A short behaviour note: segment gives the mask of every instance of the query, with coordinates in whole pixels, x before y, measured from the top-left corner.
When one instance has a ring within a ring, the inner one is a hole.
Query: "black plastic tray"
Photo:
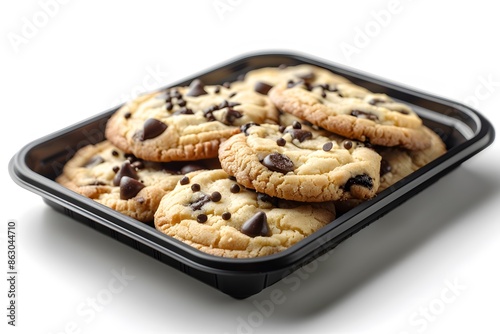
[[[274,52],[262,53],[241,56],[169,86],[187,85],[196,77],[208,84],[221,84],[226,81],[236,80],[239,75],[256,68],[284,64],[291,65],[307,63],[323,67],[346,77],[355,83],[375,92],[383,93],[411,105],[422,118],[427,126],[440,135],[447,145],[449,152],[385,190],[374,198],[338,217],[330,224],[283,252],[268,256],[250,259],[232,259],[208,255],[157,231],[152,227],[121,214],[65,188],[53,180],[60,173],[65,162],[80,148],[88,144],[94,144],[104,140],[104,131],[107,120],[119,106],[30,143],[21,149],[11,160],[9,166],[10,175],[20,186],[40,195],[48,205],[83,223],[159,260],[236,298],[245,298],[261,291],[321,255],[411,197],[492,143],[494,139],[494,130],[490,123],[478,112],[464,105],[390,82],[365,73],[323,60],[315,59],[308,55]]]

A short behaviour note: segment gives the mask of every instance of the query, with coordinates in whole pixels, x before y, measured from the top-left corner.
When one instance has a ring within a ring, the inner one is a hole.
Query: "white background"
[[[64,216],[47,207],[38,196],[17,186],[8,176],[7,162],[22,146],[35,139],[99,113],[142,90],[161,86],[243,53],[269,49],[298,50],[476,107],[500,129],[500,60],[498,10],[485,0],[471,2],[418,0],[334,1],[228,1],[69,1],[30,0],[1,2],[0,66],[2,169],[1,251],[0,323],[1,333],[55,333],[277,333],[499,333],[500,225],[497,220],[500,189],[498,141],[444,178],[335,249],[321,261],[292,276],[293,281],[279,283],[246,300],[238,301]],[[19,272],[17,328],[7,327],[6,224],[9,219],[17,220]],[[108,293],[115,271],[130,276],[117,293]],[[111,297],[93,311],[91,299]],[[356,50],[352,55],[341,50],[349,45]],[[280,295],[279,303],[269,304],[274,295]]]

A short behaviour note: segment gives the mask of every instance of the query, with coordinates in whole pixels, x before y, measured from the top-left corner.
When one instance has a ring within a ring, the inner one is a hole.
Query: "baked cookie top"
[[[78,150],[74,157],[66,163],[62,173],[55,181],[76,192],[135,219],[145,222],[151,221],[161,199],[167,192],[173,189],[184,173],[203,168],[209,168],[206,162],[194,162],[190,164],[166,164],[143,161],[130,154],[126,154],[107,141],[104,141],[95,145],[89,145]],[[217,167],[217,162],[211,162],[213,167]]]
[[[166,162],[172,161],[196,160],[216,157],[219,144],[225,139],[239,132],[239,126],[249,122],[262,123],[266,122],[277,123],[278,119],[278,114],[277,110],[270,100],[239,82],[220,85],[205,86],[200,80],[194,80],[189,87],[176,87],[141,96],[121,107],[108,121],[106,131],[106,138],[122,150],[145,160]]]
[[[409,149],[426,149],[432,142],[422,127],[422,120],[409,106],[395,101],[386,95],[373,93],[364,88],[349,82],[345,82],[334,84],[308,81],[301,79],[285,83],[280,83],[269,90],[268,94],[273,103],[280,109],[339,135],[376,145],[389,146],[399,146]]]
[[[184,242],[202,251],[213,255],[236,258],[244,258],[268,255],[284,250],[326,225],[335,219],[335,209],[333,203],[310,204],[281,200],[244,188],[231,178],[222,169],[188,173],[170,193],[163,198],[155,215],[155,227],[160,231]]]
[[[248,124],[242,127],[243,132],[232,137],[222,144],[219,150],[219,158],[222,168],[244,186],[273,197],[306,202],[318,202],[350,198],[368,199],[374,196],[379,186],[380,156],[373,150],[356,141],[348,140],[324,131],[317,131],[297,121],[287,127],[267,124],[257,125]]]
[[[306,64],[300,64],[302,65],[271,67],[266,67],[249,71],[244,75],[243,83],[248,86],[253,88],[257,92],[266,95],[273,86],[291,81],[293,82],[301,80],[310,84],[316,84],[318,83],[336,85],[342,83],[349,83],[349,80],[341,76],[337,75],[326,69],[317,66]]]

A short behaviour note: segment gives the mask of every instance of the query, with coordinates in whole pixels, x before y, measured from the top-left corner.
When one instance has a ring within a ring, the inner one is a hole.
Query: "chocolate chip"
[[[235,92],[231,93],[228,97],[229,98],[231,98],[237,95],[237,92]]]
[[[229,220],[231,217],[231,213],[229,212],[223,212],[222,215],[222,219],[225,220]]]
[[[352,177],[348,180],[344,186],[345,191],[350,191],[351,186],[356,185],[362,186],[366,188],[371,189],[373,186],[373,181],[371,177],[366,174],[363,174]]]
[[[286,144],[286,140],[284,138],[280,138],[276,140],[277,145],[280,146],[285,146]]]
[[[269,236],[271,235],[269,226],[267,220],[267,215],[263,212],[257,212],[254,216],[249,219],[244,223],[241,228],[241,232],[251,237],[264,236]]]
[[[241,132],[246,133],[244,134],[248,135],[247,131],[248,129],[249,128],[253,126],[258,126],[260,125],[253,122],[249,122],[251,123],[247,123],[241,126],[240,127]]]
[[[132,114],[129,112],[125,112],[124,117],[125,119],[129,119],[130,118]]]
[[[328,142],[324,144],[322,148],[323,150],[327,152],[331,150],[333,148],[333,144],[332,142]]]
[[[312,132],[306,130],[296,129],[288,129],[284,132],[286,133],[290,133],[290,134],[293,139],[298,139],[300,143],[306,140],[312,138]]]
[[[115,150],[111,150],[113,151],[111,152],[113,156],[118,157],[119,156],[119,152]]]
[[[296,121],[293,121],[292,125],[293,129],[300,129],[302,128],[302,124],[298,121],[294,120]]]
[[[232,107],[240,105],[241,103],[234,101],[229,101],[228,103],[228,107]]]
[[[185,176],[178,182],[182,185],[186,185],[189,184],[190,181],[189,177]]]
[[[205,214],[199,214],[197,217],[197,222],[200,223],[204,223],[208,220],[208,216]]]
[[[376,105],[380,103],[385,103],[386,101],[379,98],[372,98],[367,102],[372,105]]]
[[[117,186],[121,184],[121,179],[124,177],[129,177],[137,180],[138,176],[135,169],[131,165],[130,161],[126,160],[121,166],[119,170],[116,174],[113,180],[113,185]]]
[[[382,176],[390,172],[391,172],[392,168],[388,161],[384,159],[381,160],[380,176]]]
[[[296,86],[304,83],[304,81],[302,80],[295,81],[291,80],[290,79],[287,83],[287,88],[292,88]]]
[[[230,192],[233,193],[239,193],[241,189],[239,185],[237,184],[233,184],[230,188]]]
[[[180,171],[181,174],[186,174],[195,171],[204,169],[204,167],[200,165],[194,164],[190,164],[183,166]]]
[[[218,105],[216,110],[222,109],[227,107],[229,106],[229,102],[226,100],[224,100]]]
[[[146,120],[143,126],[143,129],[136,134],[139,140],[142,141],[149,139],[155,138],[161,134],[166,130],[168,126],[164,123],[156,119],[152,118]]]
[[[173,108],[173,103],[169,102],[167,102],[166,105],[166,109],[167,111],[171,111]]]
[[[254,89],[257,93],[259,93],[263,95],[267,95],[269,91],[273,86],[270,85],[260,81],[255,84]]]
[[[144,184],[132,178],[127,176],[123,176],[120,181],[120,199],[125,200],[131,199],[137,195],[141,189],[142,189],[146,186]]]
[[[201,188],[199,184],[196,183],[192,185],[191,188],[193,192],[197,192],[200,191]]]
[[[174,113],[174,115],[192,115],[194,114],[193,110],[185,107],[183,107],[181,108]]]
[[[373,120],[373,121],[378,120],[378,116],[372,113],[355,109],[353,110],[352,110],[350,114],[358,118]]]
[[[185,94],[188,96],[191,96],[196,97],[207,94],[207,93],[204,88],[204,85],[202,81],[198,79],[196,79],[192,81],[189,87],[189,91]]]
[[[286,129],[286,126],[282,125],[280,125],[279,128],[279,132],[284,133]]]
[[[88,168],[90,168],[98,165],[104,162],[105,161],[101,156],[97,155],[87,161],[83,167]]]
[[[262,164],[265,166],[270,170],[282,173],[287,173],[294,170],[294,165],[290,158],[285,155],[278,153],[273,153],[268,155],[263,159]]]
[[[181,107],[185,107],[187,103],[186,102],[185,100],[181,99],[180,98],[177,102],[177,104]]]
[[[296,76],[299,77],[301,79],[302,79],[307,82],[309,82],[315,79],[315,74],[312,72],[308,72],[310,73],[306,73],[298,75]]]
[[[120,167],[118,166],[114,166],[112,169],[114,173],[117,173],[120,169]]]
[[[241,118],[243,116],[239,111],[229,108],[226,113],[225,116],[225,124],[232,125],[237,118]]]
[[[220,86],[218,86],[214,89],[214,93],[216,94],[220,93],[220,88],[221,90]]]
[[[347,140],[343,142],[343,145],[345,149],[349,150],[353,147],[353,143],[351,141]]]
[[[202,195],[202,196],[195,200],[194,202],[190,203],[190,206],[193,211],[200,210],[203,206],[205,204],[209,202],[210,202],[210,197],[206,195]]]
[[[95,180],[87,184],[89,186],[102,186],[107,185],[107,183],[103,181]]]
[[[324,90],[321,94],[322,98],[326,98],[327,96],[326,92]]]
[[[222,197],[220,193],[216,191],[212,193],[210,197],[211,201],[215,202],[219,202],[220,201]]]

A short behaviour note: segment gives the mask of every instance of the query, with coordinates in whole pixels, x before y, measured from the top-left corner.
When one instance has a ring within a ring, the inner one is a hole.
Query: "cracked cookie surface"
[[[301,203],[273,198],[246,188],[240,185],[221,169],[189,173],[172,191],[163,198],[155,215],[155,227],[160,231],[184,242],[202,251],[213,255],[236,258],[243,258],[269,255],[286,249],[335,219],[335,208],[332,202],[326,203]]]
[[[267,122],[278,123],[278,114],[277,110],[270,100],[239,82],[222,85],[204,85],[200,80],[194,80],[189,87],[175,87],[141,96],[125,104],[109,119],[106,129],[106,138],[119,148],[128,153],[132,153],[138,157],[146,160],[164,162],[216,158],[219,145],[222,141],[239,132],[239,126],[248,122],[262,123]]]
[[[305,80],[297,80],[286,83],[280,83],[269,90],[268,95],[275,105],[280,109],[332,132],[348,138],[383,146],[399,146],[407,149],[418,150],[428,148],[431,144],[431,140],[423,128],[421,119],[409,106],[395,101],[387,95],[373,93],[364,88],[349,82],[338,83],[334,84],[328,83],[309,82]]]
[[[298,122],[286,127],[267,124],[259,125],[247,125],[243,127],[243,132],[232,137],[221,145],[218,153],[222,168],[244,186],[274,197],[305,202],[318,202],[352,198],[367,199],[373,197],[378,189],[381,157],[373,150],[356,141],[348,140],[324,131],[317,131]]]

